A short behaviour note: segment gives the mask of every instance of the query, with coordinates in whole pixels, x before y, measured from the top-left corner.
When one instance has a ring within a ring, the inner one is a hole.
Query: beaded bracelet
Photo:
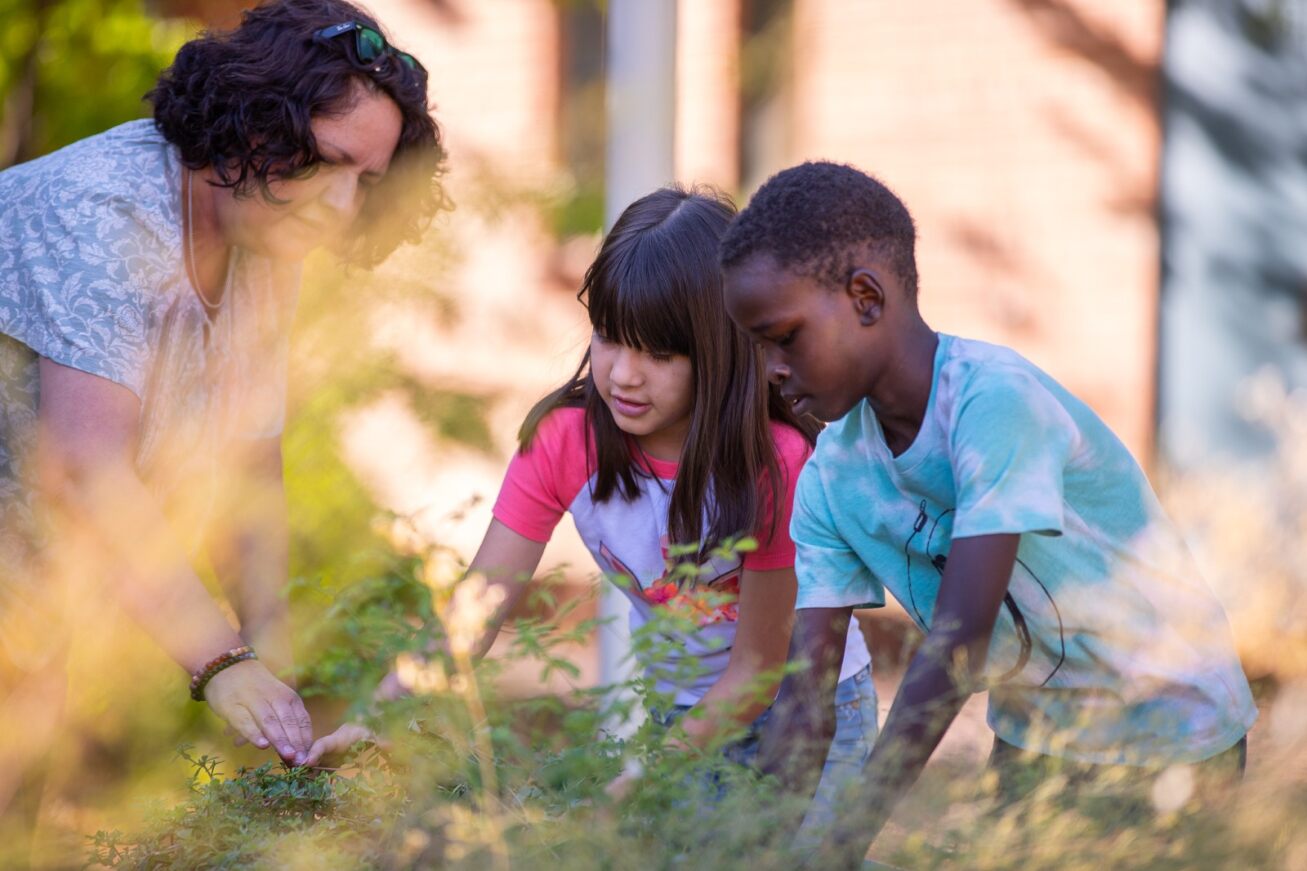
[[[204,692],[205,688],[212,678],[225,669],[244,661],[257,659],[257,655],[250,646],[241,646],[228,651],[210,661],[192,676],[190,684],[190,694],[192,699],[198,702],[205,700]]]

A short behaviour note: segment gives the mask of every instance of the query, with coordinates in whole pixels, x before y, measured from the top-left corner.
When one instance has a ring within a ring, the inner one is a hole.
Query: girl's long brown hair
[[[712,189],[667,187],[639,199],[622,212],[586,274],[577,298],[587,307],[593,328],[605,337],[642,351],[686,355],[691,359],[694,399],[691,421],[670,500],[668,524],[670,541],[682,545],[698,545],[699,560],[729,537],[750,533],[759,523],[761,500],[770,493],[774,505],[786,493],[767,420],[785,422],[814,444],[819,425],[813,417],[798,418],[765,378],[760,351],[733,325],[724,308],[717,245],[737,211],[728,198]],[[588,347],[575,373],[566,383],[540,400],[527,415],[519,435],[522,451],[527,449],[542,420],[558,407],[583,407],[596,452],[593,499],[604,503],[616,493],[628,501],[638,496],[637,477],[644,474],[631,458],[634,441],[619,428],[594,385]],[[772,533],[781,512],[772,510]]]

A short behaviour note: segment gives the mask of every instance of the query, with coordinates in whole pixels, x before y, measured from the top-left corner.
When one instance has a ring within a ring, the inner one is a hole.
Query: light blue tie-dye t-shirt
[[[1000,738],[1019,747],[1094,763],[1156,764],[1199,761],[1227,749],[1247,733],[1257,714],[1222,607],[1205,583],[1182,540],[1126,447],[1089,408],[1028,361],[1007,348],[940,334],[929,401],[919,434],[903,454],[892,456],[875,415],[865,400],[824,432],[799,481],[792,523],[799,588],[797,608],[884,605],[887,588],[921,627],[928,631],[951,542],[957,537],[1020,533],[1017,561],[990,646],[985,676],[990,685],[989,724]]]

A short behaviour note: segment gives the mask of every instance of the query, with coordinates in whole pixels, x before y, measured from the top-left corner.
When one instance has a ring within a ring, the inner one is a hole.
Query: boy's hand
[[[316,766],[322,758],[345,752],[358,742],[367,741],[381,746],[381,742],[371,730],[359,723],[345,723],[334,732],[317,739],[313,744],[306,758],[302,764],[308,767]]]

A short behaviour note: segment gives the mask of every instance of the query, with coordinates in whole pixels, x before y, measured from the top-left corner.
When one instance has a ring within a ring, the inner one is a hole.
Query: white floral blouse
[[[42,644],[30,644],[48,610],[39,569],[42,535],[29,469],[39,399],[39,357],[107,379],[132,391],[141,401],[140,436],[136,467],[190,547],[197,546],[212,497],[218,458],[233,438],[278,436],[283,420],[287,342],[299,279],[299,267],[234,249],[221,309],[211,319],[186,276],[182,254],[181,169],[177,153],[148,120],[130,122],[0,174],[0,657],[21,666]]]

